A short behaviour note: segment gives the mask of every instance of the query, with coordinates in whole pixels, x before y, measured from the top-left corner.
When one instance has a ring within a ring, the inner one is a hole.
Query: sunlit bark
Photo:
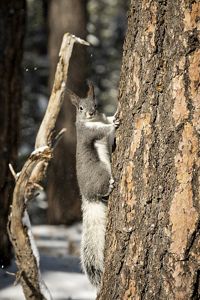
[[[117,134],[117,146],[113,159],[113,170],[116,180],[116,187],[109,202],[108,224],[106,238],[105,265],[105,271],[102,288],[98,299],[106,300],[127,299],[137,299],[148,300],[153,299],[172,300],[199,299],[199,269],[198,265],[199,255],[199,161],[198,153],[199,145],[200,74],[199,26],[200,6],[199,1],[166,1],[132,0],[128,17],[128,29],[125,41],[119,93],[119,115],[122,122]]]

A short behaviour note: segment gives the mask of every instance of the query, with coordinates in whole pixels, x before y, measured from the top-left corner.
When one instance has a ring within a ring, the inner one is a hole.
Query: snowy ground
[[[43,279],[48,287],[54,300],[94,300],[96,295],[94,287],[92,288],[86,276],[81,273],[80,262],[78,256],[79,256],[81,229],[81,224],[77,224],[74,226],[66,228],[65,226],[46,226],[48,225],[33,226],[33,233],[40,252],[40,260],[42,275]],[[15,277],[5,272],[7,271],[11,273],[17,272],[14,263],[7,270],[1,269],[0,272],[0,300],[21,300],[25,299],[20,285],[14,286]]]

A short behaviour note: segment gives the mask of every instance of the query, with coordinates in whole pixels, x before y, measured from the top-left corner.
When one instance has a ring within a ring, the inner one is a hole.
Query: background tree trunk
[[[13,181],[7,164],[12,163],[15,167],[17,155],[19,131],[19,116],[21,104],[21,86],[22,72],[21,67],[23,48],[23,43],[25,28],[25,17],[26,13],[25,0],[12,0],[10,1],[1,1],[0,4],[0,83],[0,171],[0,235],[1,239],[0,248],[0,266],[6,266],[10,263],[11,255],[11,248],[7,233],[7,222],[13,187]]]
[[[76,136],[74,122],[75,124],[75,111],[69,99],[66,97],[58,122],[58,128],[66,127],[67,131],[64,137],[61,141],[55,152],[55,156],[50,169],[48,179],[48,215],[49,224],[58,224],[65,223],[69,224],[74,221],[80,220],[80,205],[79,194],[76,177],[75,166],[75,154]],[[52,0],[49,9],[49,42],[50,68],[50,85],[54,76],[55,68],[57,61],[58,53],[63,34],[69,32],[84,39],[86,38],[86,1],[80,0],[75,1],[73,0]],[[68,87],[81,96],[84,96],[85,88],[84,83],[86,76],[86,50],[76,44],[70,64]]]
[[[117,134],[117,146],[113,160],[113,172],[116,178],[117,186],[113,193],[109,203],[109,215],[106,239],[105,264],[105,271],[102,288],[98,299],[106,300],[119,299],[163,299],[199,299],[200,294],[198,261],[199,257],[199,172],[198,145],[200,97],[199,89],[200,81],[199,21],[200,11],[200,1],[169,1],[131,0],[128,21],[128,29],[125,41],[119,93],[119,104],[121,124]]]

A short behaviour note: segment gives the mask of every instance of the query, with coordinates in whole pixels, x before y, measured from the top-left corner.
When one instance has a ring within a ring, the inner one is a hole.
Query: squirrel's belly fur
[[[83,231],[81,245],[81,261],[83,269],[88,276],[90,281],[94,286],[99,287],[101,280],[101,276],[103,271],[104,261],[104,256],[103,258],[104,250],[105,238],[106,220],[107,208],[105,204],[101,202],[93,202],[89,201],[83,197],[82,200],[83,222]]]
[[[101,141],[95,141],[94,145],[96,149],[98,156],[99,160],[104,163],[106,168],[110,174],[111,176],[111,169],[110,156],[107,142],[105,141],[99,140]]]

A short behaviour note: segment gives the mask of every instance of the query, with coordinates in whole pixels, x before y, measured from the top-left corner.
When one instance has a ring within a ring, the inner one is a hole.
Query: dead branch
[[[21,171],[17,176],[11,166],[11,170],[16,181],[16,183],[13,195],[13,200],[8,225],[8,232],[15,251],[16,261],[19,270],[17,274],[17,279],[22,285],[24,294],[26,299],[40,300],[51,299],[51,296],[41,278],[39,267],[39,256],[33,238],[30,226],[30,223],[26,207],[27,202],[35,197],[37,190],[41,187],[40,185],[45,175],[48,164],[52,157],[53,149],[63,132],[62,130],[54,139],[55,124],[63,101],[67,79],[69,63],[73,48],[74,43],[80,43],[84,45],[88,45],[88,43],[68,33],[64,35],[59,55],[60,57],[57,67],[54,84],[46,112],[36,138],[35,149],[25,163]]]

